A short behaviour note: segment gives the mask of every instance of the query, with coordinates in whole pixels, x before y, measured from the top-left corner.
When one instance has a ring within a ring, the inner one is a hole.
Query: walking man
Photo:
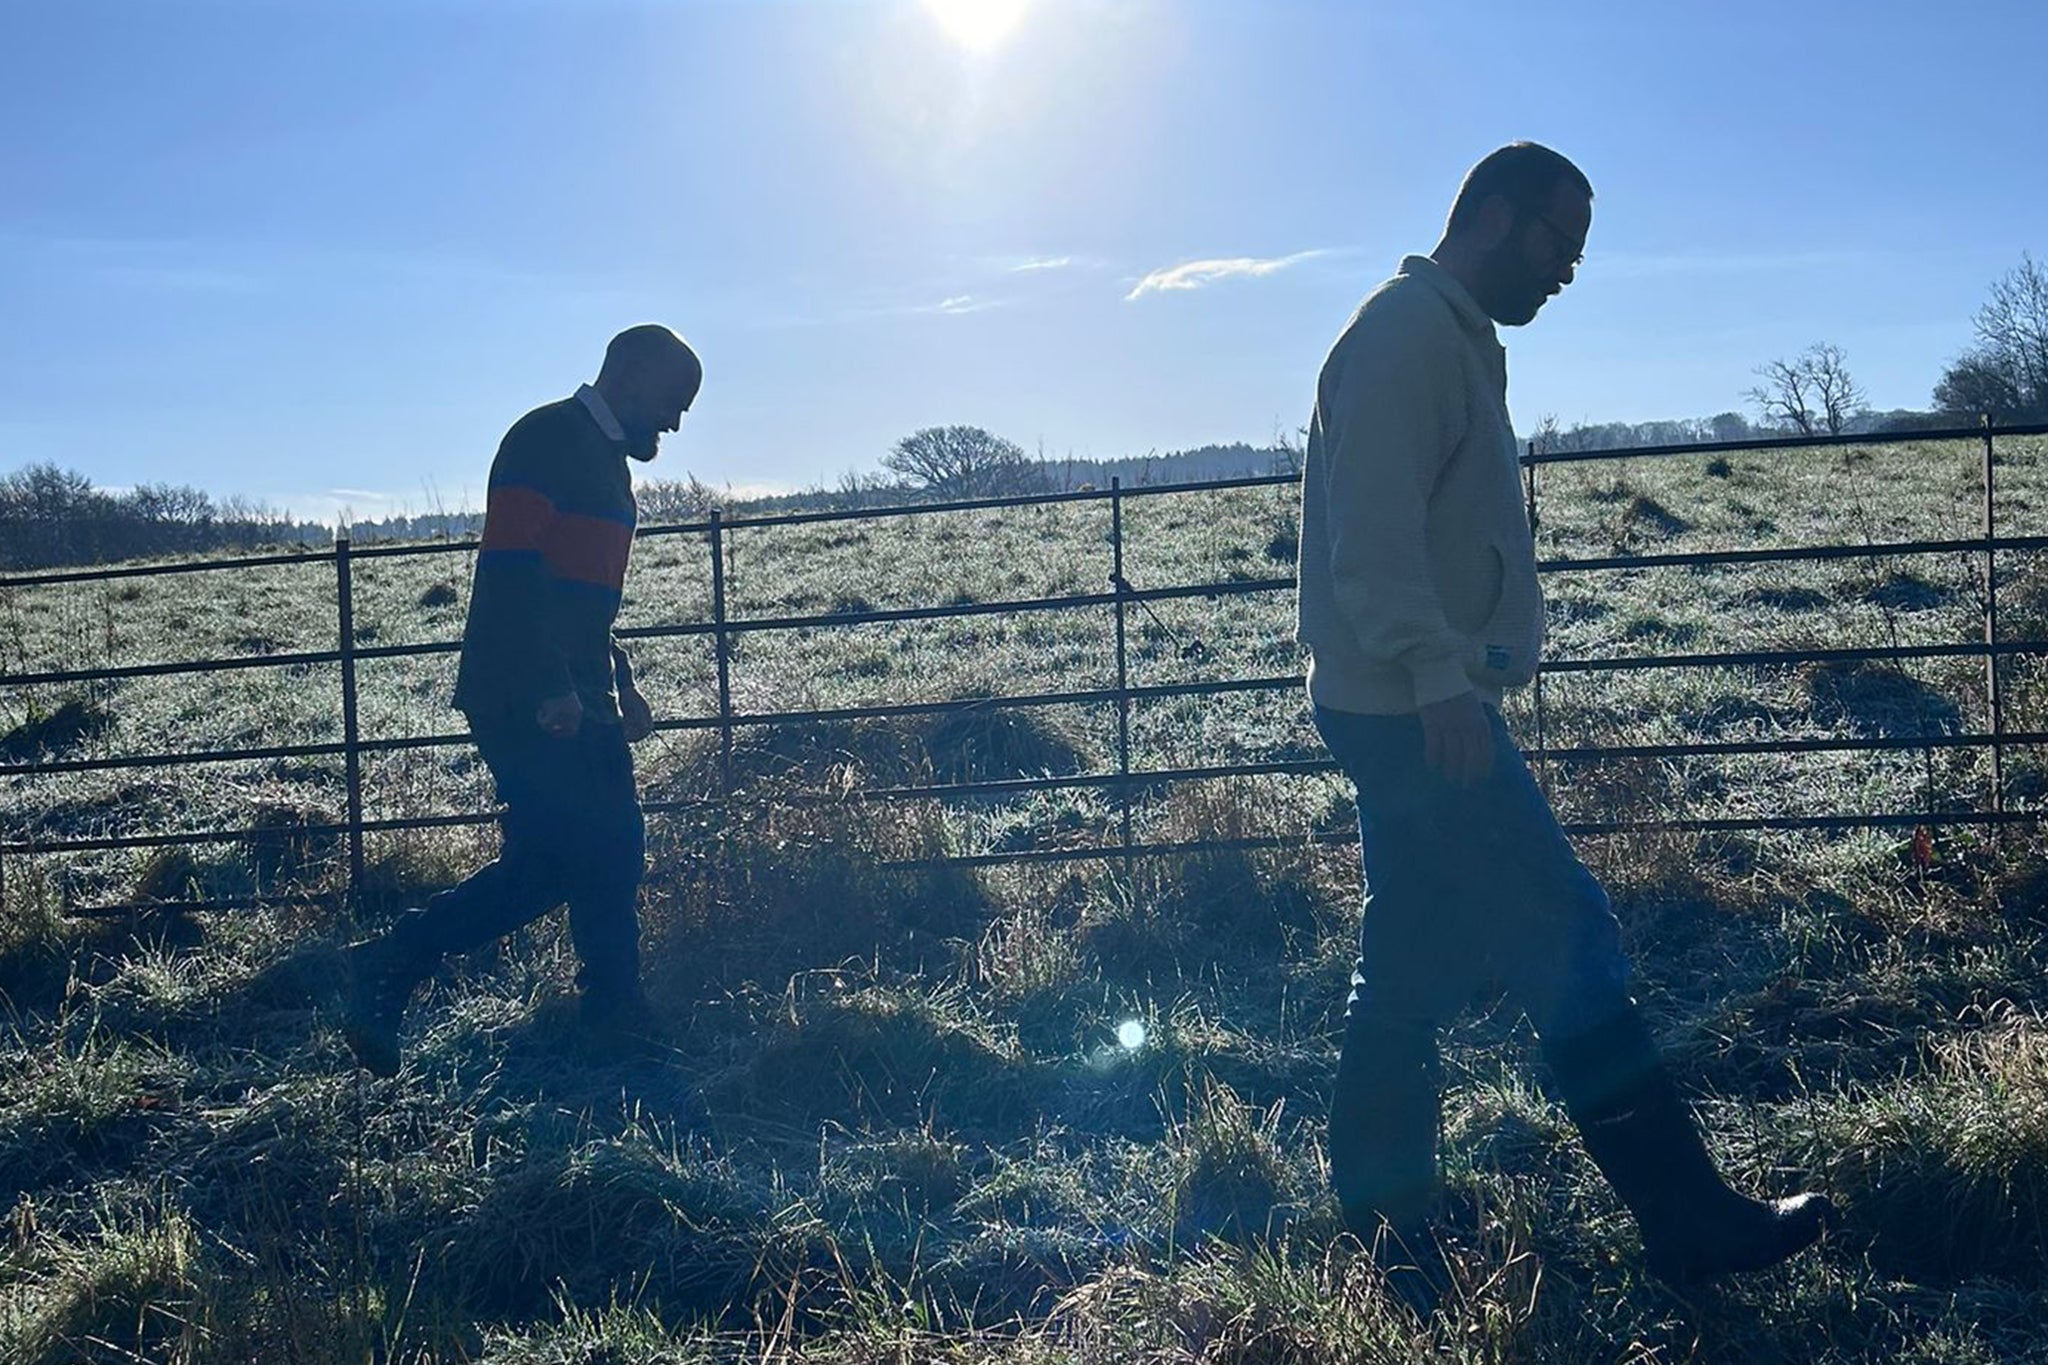
[[[1505,354],[1494,328],[1525,325],[1575,277],[1591,222],[1592,187],[1571,161],[1540,145],[1516,142],[1485,157],[1466,177],[1434,253],[1409,257],[1359,308],[1322,367],[1308,441],[1299,545],[1299,638],[1311,650],[1308,685],[1318,731],[1357,789],[1367,896],[1329,1127],[1330,1174],[1348,1227],[1373,1249],[1392,1289],[1425,1314],[1448,1281],[1430,1232],[1439,1127],[1437,1035],[1484,981],[1499,981],[1538,1031],[1556,1089],[1598,1167],[1637,1219],[1652,1272],[1677,1282],[1774,1265],[1816,1240],[1834,1212],[1822,1195],[1758,1202],[1724,1185],[1629,993],[1629,972],[1606,894],[1571,849],[1498,711],[1504,690],[1532,680],[1543,640],[1544,610],[1506,400]]]
[[[352,982],[345,1036],[363,1067],[386,1077],[399,1071],[401,1016],[413,991],[447,954],[466,951],[506,935],[566,901],[585,1021],[601,1026],[640,1006],[637,895],[644,868],[644,827],[628,745],[653,733],[653,713],[635,687],[628,657],[611,638],[638,517],[627,460],[652,461],[662,433],[675,430],[702,386],[701,362],[688,345],[667,327],[643,324],[613,337],[595,382],[521,417],[504,437],[491,468],[483,543],[477,559],[453,705],[463,713],[503,805],[501,856],[457,885],[402,916],[388,933],[349,950]]]

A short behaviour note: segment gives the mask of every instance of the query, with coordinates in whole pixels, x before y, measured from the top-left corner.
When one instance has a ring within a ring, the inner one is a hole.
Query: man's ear
[[[1490,194],[1482,202],[1480,210],[1474,221],[1471,235],[1474,246],[1482,251],[1491,251],[1503,244],[1513,231],[1519,215],[1515,206],[1504,194]]]

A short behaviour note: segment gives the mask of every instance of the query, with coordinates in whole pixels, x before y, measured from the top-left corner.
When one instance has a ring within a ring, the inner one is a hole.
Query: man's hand
[[[654,733],[655,723],[651,706],[637,690],[629,685],[619,688],[619,705],[624,736],[629,743],[637,743]]]
[[[1422,707],[1419,713],[1424,733],[1425,759],[1429,767],[1457,785],[1468,786],[1480,781],[1490,771],[1494,758],[1495,738],[1484,706],[1475,692],[1469,692]]]
[[[564,695],[543,700],[536,714],[536,720],[541,730],[551,737],[565,739],[574,738],[580,730],[584,712],[579,696],[573,691]]]

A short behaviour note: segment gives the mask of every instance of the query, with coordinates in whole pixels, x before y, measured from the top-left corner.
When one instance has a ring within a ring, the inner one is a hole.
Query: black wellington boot
[[[1347,1228],[1368,1251],[1390,1294],[1426,1323],[1453,1284],[1448,1262],[1429,1221],[1437,1193],[1436,1153],[1441,1120],[1435,1030],[1401,1021],[1379,1020],[1365,1013],[1349,1020],[1331,1110],[1329,1138],[1331,1178]]]
[[[402,916],[389,933],[350,947],[346,953],[349,975],[349,1002],[344,1021],[344,1037],[362,1066],[379,1077],[395,1077],[401,1066],[399,1033],[405,1008],[415,988],[431,974],[442,956],[425,945],[417,913]]]
[[[1809,1193],[1778,1200],[1754,1200],[1729,1187],[1716,1169],[1694,1117],[1663,1066],[1639,1016],[1632,1010],[1584,1034],[1546,1045],[1546,1052],[1569,1111],[1590,1155],[1638,1222],[1650,1271],[1670,1283],[1683,1284],[1772,1267],[1811,1245],[1837,1221],[1834,1206],[1824,1195]]]

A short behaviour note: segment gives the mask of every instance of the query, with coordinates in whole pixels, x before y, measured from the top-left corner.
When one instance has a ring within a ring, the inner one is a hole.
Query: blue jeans
[[[1495,741],[1491,770],[1473,786],[1457,786],[1427,766],[1419,717],[1352,714],[1318,707],[1313,718],[1324,742],[1357,788],[1365,887],[1364,910],[1331,1118],[1331,1174],[1349,1223],[1363,1235],[1381,1219],[1400,1227],[1419,1223],[1434,1191],[1438,1121],[1437,1034],[1486,983],[1500,984],[1548,1043],[1584,1037],[1634,1008],[1628,993],[1629,971],[1606,893],[1573,851],[1498,711],[1487,710]]]
[[[573,739],[553,738],[532,724],[472,724],[472,734],[503,804],[501,856],[456,886],[432,897],[407,933],[435,953],[465,952],[514,931],[566,901],[572,940],[581,963],[578,979],[587,995],[619,996],[637,987],[639,968],[638,892],[645,865],[645,832],[630,753],[620,726],[587,720]]]

